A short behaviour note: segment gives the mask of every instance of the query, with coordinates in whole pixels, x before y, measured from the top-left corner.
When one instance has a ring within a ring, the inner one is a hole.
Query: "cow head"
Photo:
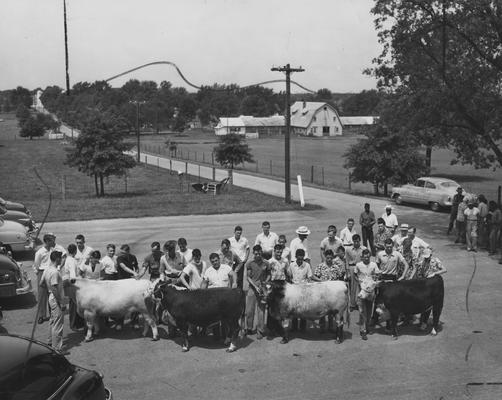
[[[377,281],[370,277],[365,277],[360,283],[360,289],[361,289],[358,295],[358,298],[365,300],[372,301],[375,297],[375,290],[377,286]]]
[[[266,283],[262,287],[262,292],[264,300],[268,302],[274,299],[278,300],[284,297],[284,292],[286,281],[271,281]]]

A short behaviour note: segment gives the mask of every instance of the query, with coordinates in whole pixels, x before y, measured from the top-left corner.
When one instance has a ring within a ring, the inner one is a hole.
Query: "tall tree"
[[[134,144],[124,142],[124,139],[127,134],[127,125],[121,119],[109,114],[94,112],[87,117],[83,124],[81,133],[74,142],[74,147],[68,150],[66,162],[70,166],[78,168],[78,170],[94,178],[96,193],[97,197],[104,196],[104,178],[112,175],[121,176],[125,174],[127,170],[134,167],[136,163],[133,157],[124,153],[132,148]]]
[[[478,168],[497,167],[502,166],[502,150],[500,146],[502,118],[502,98],[500,82],[502,82],[502,5],[501,1],[483,0],[376,0],[373,12],[376,17],[375,22],[383,48],[382,54],[374,60],[375,66],[371,71],[379,80],[379,86],[391,92],[398,93],[403,99],[399,123],[402,127],[415,134],[423,134],[424,141],[436,142],[434,136],[443,138],[457,152],[457,159],[451,161],[471,164]],[[412,119],[405,117],[414,114]]]
[[[409,140],[398,132],[391,130],[379,123],[364,139],[360,139],[348,149],[344,156],[346,160],[344,167],[351,169],[351,181],[356,182],[369,182],[374,185],[375,193],[379,193],[379,187],[383,187],[385,196],[387,193],[387,185],[407,183],[428,172],[424,157]]]
[[[234,167],[245,162],[254,162],[252,154],[248,144],[245,142],[245,138],[241,135],[235,134],[229,134],[227,135],[220,136],[219,143],[214,149],[215,157],[216,161],[227,168],[234,169]]]

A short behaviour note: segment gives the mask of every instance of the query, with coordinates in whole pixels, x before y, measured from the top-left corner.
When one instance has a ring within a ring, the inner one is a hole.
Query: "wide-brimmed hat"
[[[56,235],[55,234],[51,232],[47,232],[44,236],[49,236],[55,238],[56,238]]]
[[[308,228],[307,226],[300,226],[295,232],[300,235],[309,235],[311,232]]]
[[[409,228],[409,224],[405,223],[404,223],[400,225],[400,230],[408,230]]]
[[[385,206],[385,209],[392,209],[392,205],[388,204]]]

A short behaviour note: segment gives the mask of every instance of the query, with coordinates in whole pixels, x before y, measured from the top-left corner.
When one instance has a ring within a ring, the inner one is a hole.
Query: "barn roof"
[[[291,126],[299,127],[303,128],[307,128],[310,124],[317,111],[321,108],[325,106],[330,108],[337,114],[336,110],[329,104],[325,102],[310,102],[296,101],[291,107]]]
[[[376,123],[378,119],[378,117],[368,116],[342,116],[344,117],[340,117],[340,119],[341,123],[345,126],[358,125],[372,125]]]
[[[284,116],[276,115],[269,117],[260,117],[246,116],[242,115],[238,117],[220,117],[218,127],[237,127],[248,126],[252,127],[259,126],[267,127],[274,126],[285,126],[285,120]]]

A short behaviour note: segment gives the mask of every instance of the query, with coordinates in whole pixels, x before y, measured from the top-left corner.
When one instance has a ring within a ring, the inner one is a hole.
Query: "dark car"
[[[33,292],[31,281],[28,277],[25,271],[23,271],[18,263],[6,254],[2,254],[2,250],[0,248],[0,298],[14,297]]]
[[[0,197],[0,206],[8,210],[17,211],[19,211],[27,214],[31,216],[30,212],[25,205],[16,202],[8,201]]]
[[[61,354],[44,344],[35,340],[15,335],[0,335],[0,399],[5,400],[50,399],[71,400],[75,399],[86,400],[95,400],[112,399],[112,394],[104,385],[102,375],[95,371],[86,369],[72,364]],[[30,353],[26,353],[31,341]]]
[[[37,225],[30,214],[22,211],[14,210],[7,209],[0,204],[0,217],[4,220],[17,222],[21,224],[27,228],[29,232],[33,232],[37,229]]]

